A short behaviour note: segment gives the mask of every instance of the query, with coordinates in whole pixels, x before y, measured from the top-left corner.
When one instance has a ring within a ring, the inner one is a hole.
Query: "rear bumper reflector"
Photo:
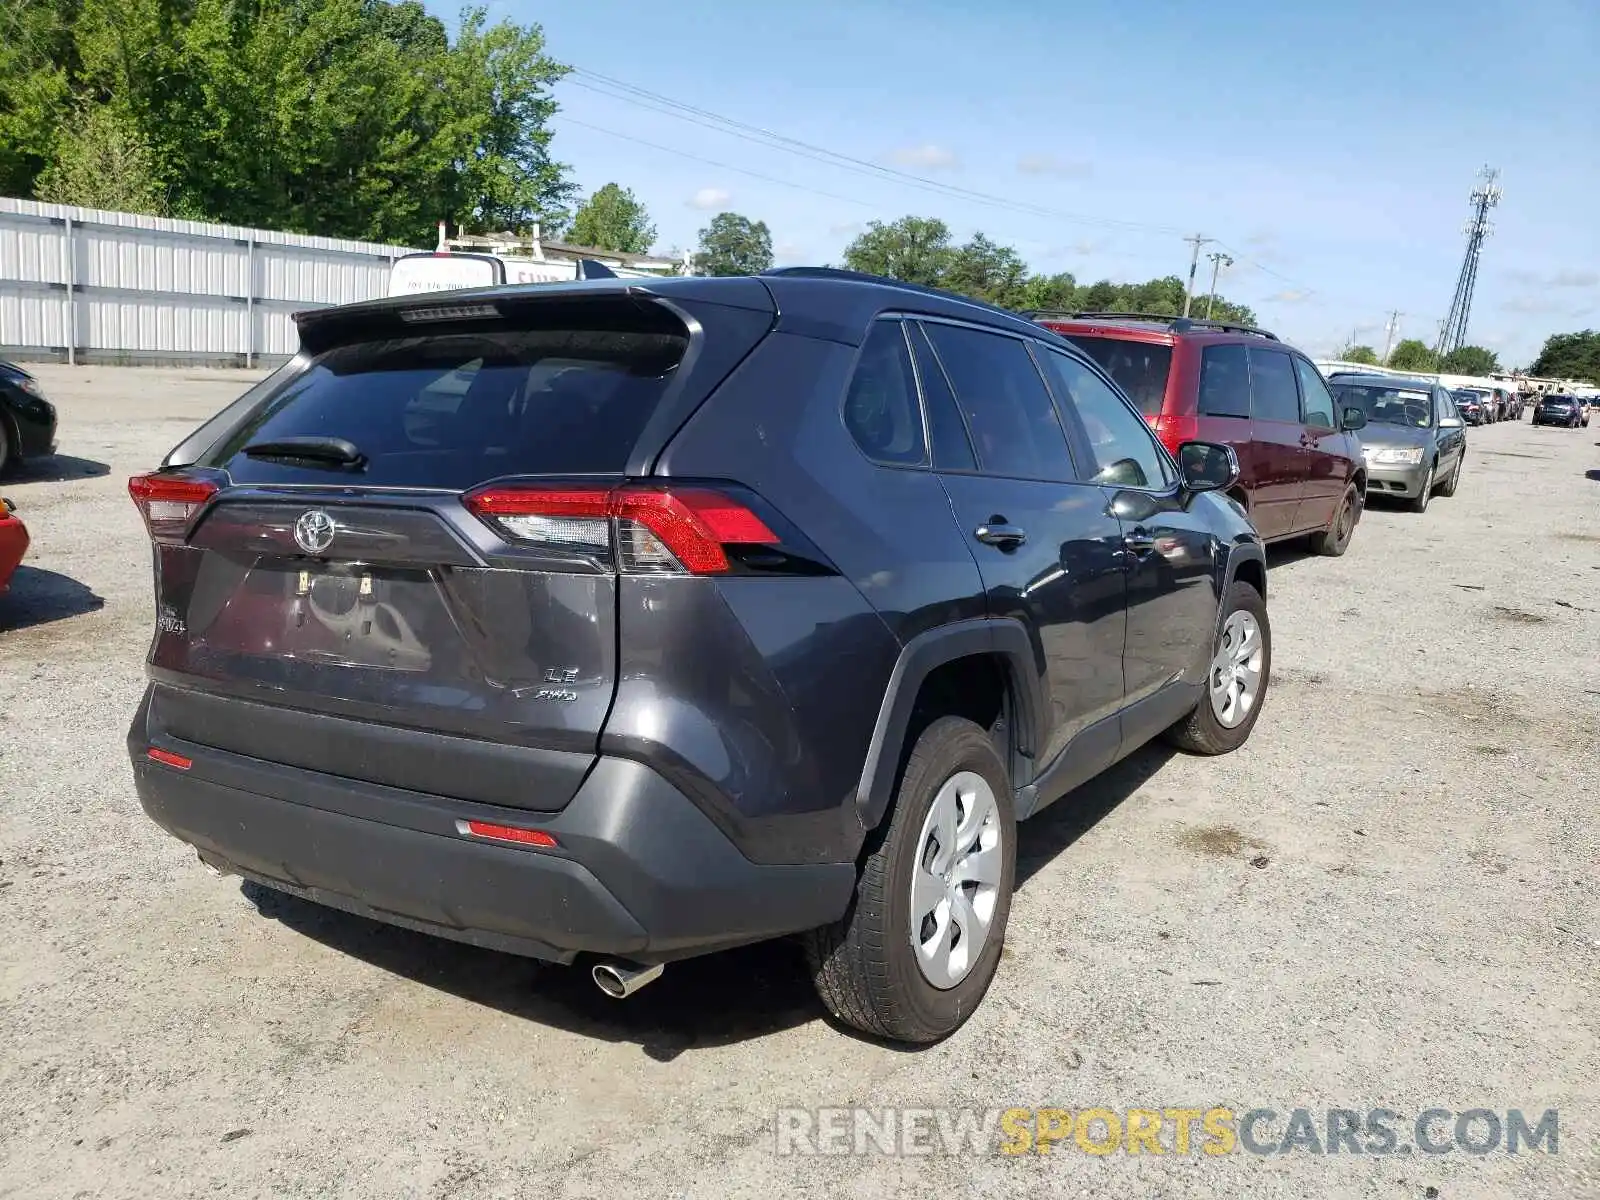
[[[147,750],[146,757],[151,761],[177,769],[187,771],[193,766],[192,759],[153,747]]]
[[[456,825],[457,831],[464,836],[501,841],[542,848],[556,848],[559,844],[552,835],[543,831],[503,825],[474,820],[457,820]]]

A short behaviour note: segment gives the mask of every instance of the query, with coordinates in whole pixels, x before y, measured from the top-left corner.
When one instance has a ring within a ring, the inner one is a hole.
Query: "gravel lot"
[[[1473,430],[1460,492],[1421,515],[1375,506],[1340,561],[1275,551],[1269,580],[1277,669],[1264,716],[1244,751],[1212,761],[1147,750],[1022,828],[1020,886],[1001,974],[980,1013],[948,1043],[915,1054],[862,1041],[829,1026],[787,946],[765,946],[677,966],[633,1001],[609,1001],[585,977],[372,924],[212,876],[140,813],[123,749],[152,623],[148,545],[124,484],[246,385],[244,373],[41,368],[40,379],[62,409],[62,458],[6,483],[35,540],[0,613],[0,1192],[25,1197],[240,1195],[376,1197],[922,1195],[972,1187],[1078,1195],[1468,1197],[1600,1196],[1600,922],[1595,808],[1600,762],[1600,426],[1579,432],[1505,425]],[[777,1106],[1218,1106],[1561,1110],[1559,1155],[1092,1157],[1066,1144],[1051,1156],[778,1157],[773,1116]]]

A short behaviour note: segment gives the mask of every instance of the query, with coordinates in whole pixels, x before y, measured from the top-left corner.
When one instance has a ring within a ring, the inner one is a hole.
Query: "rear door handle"
[[[1001,522],[993,522],[978,526],[973,535],[981,542],[1004,549],[1012,549],[1026,542],[1026,532],[1019,527]]]

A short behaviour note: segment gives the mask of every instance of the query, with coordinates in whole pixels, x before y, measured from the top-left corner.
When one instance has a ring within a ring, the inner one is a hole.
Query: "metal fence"
[[[290,314],[302,309],[385,296],[392,262],[411,248],[55,205],[0,197],[0,357],[81,363],[273,365],[290,357],[299,345]]]

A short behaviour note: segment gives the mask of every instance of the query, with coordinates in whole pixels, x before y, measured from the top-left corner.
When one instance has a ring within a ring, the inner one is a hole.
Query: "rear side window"
[[[1250,418],[1250,378],[1247,352],[1243,345],[1209,345],[1203,349],[1197,412],[1202,416]]]
[[[993,475],[1037,480],[1070,481],[1075,478],[1065,438],[1048,392],[1023,343],[1017,339],[962,327],[930,323],[926,328],[953,388],[971,436],[981,472]]]
[[[497,329],[358,342],[327,350],[267,399],[248,422],[204,456],[202,465],[225,467],[236,482],[357,482],[363,485],[465,489],[491,478],[516,474],[621,473],[642,430],[673,379],[689,340],[680,328],[664,328],[662,318],[641,314],[638,329]],[[366,467],[355,476],[312,463],[253,458],[243,452],[251,443],[297,437],[346,439],[366,456]]]
[[[1257,419],[1293,423],[1301,423],[1298,391],[1291,357],[1285,352],[1250,348],[1248,352],[1252,379],[1252,416]]]
[[[920,408],[910,358],[901,321],[875,321],[864,344],[844,402],[844,423],[861,450],[870,460],[891,465],[921,465],[927,458]]]
[[[906,327],[912,346],[927,414],[935,469],[943,471],[975,471],[977,466],[975,456],[953,393],[941,367],[920,325]]]
[[[1147,417],[1153,417],[1162,411],[1172,359],[1172,349],[1168,345],[1099,337],[1067,334],[1068,339],[1088,353]]]

